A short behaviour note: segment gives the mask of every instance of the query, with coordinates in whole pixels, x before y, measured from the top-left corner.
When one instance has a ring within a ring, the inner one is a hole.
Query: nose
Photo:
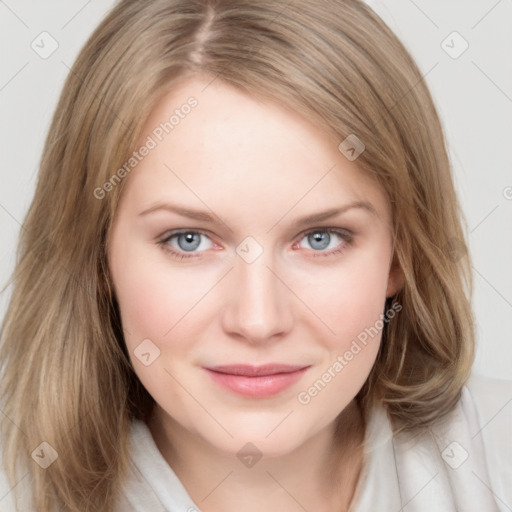
[[[291,292],[282,281],[270,258],[265,257],[265,252],[255,261],[249,264],[237,255],[231,275],[229,293],[223,312],[223,327],[226,333],[252,343],[263,343],[267,341],[275,341],[291,330],[293,323],[293,316],[291,300]]]

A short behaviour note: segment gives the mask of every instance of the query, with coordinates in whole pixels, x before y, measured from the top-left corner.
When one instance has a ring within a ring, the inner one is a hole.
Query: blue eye
[[[158,244],[175,259],[181,260],[196,257],[200,257],[202,252],[213,247],[214,243],[210,239],[206,233],[195,230],[183,230],[166,235]],[[298,242],[298,246],[302,248],[301,242],[305,239],[312,249],[311,257],[324,256],[331,256],[335,254],[343,252],[352,242],[353,236],[349,231],[331,228],[318,228],[304,233]]]
[[[182,233],[174,235],[177,239],[177,243],[180,249],[188,252],[193,251],[199,247],[201,243],[201,234],[193,232],[186,233]]]
[[[346,247],[352,243],[353,237],[350,233],[345,231],[331,228],[327,228],[323,229],[315,229],[305,233],[299,242],[299,247],[302,240],[307,240],[307,242],[316,253],[311,256],[329,256],[343,251]],[[336,239],[341,239],[341,243],[336,241]],[[332,249],[327,251],[324,249]]]
[[[206,234],[199,231],[188,230],[170,234],[158,243],[161,245],[173,255],[179,259],[194,257],[196,252],[203,252],[201,251],[195,251],[200,247],[203,249],[207,249],[211,247],[212,243],[205,248],[201,238],[209,240]]]

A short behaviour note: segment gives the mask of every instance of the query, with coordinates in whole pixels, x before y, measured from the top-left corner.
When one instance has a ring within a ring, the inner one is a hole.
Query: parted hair
[[[20,233],[16,266],[11,279],[12,293],[2,327],[0,351],[1,440],[3,464],[13,487],[28,472],[35,510],[84,512],[113,511],[129,462],[128,447],[130,424],[134,418],[145,419],[155,402],[137,378],[128,357],[116,298],[111,286],[106,249],[112,221],[123,189],[123,181],[99,199],[94,192],[127,161],[155,104],[183,77],[198,75],[220,80],[250,94],[288,106],[340,143],[353,134],[366,146],[355,162],[361,171],[377,179],[391,206],[395,263],[404,275],[403,286],[386,304],[400,304],[400,311],[384,326],[377,360],[357,398],[367,411],[377,400],[385,405],[396,432],[428,428],[456,407],[474,359],[474,323],[470,304],[472,285],[470,258],[466,248],[465,221],[456,195],[442,127],[423,75],[403,44],[369,6],[358,0],[151,0],[122,0],[116,3],[87,41],[67,76],[44,146],[35,193]],[[30,454],[44,440],[58,451],[58,459],[44,471],[32,459]]]

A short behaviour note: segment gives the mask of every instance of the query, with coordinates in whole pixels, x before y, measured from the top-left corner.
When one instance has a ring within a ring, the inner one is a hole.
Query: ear
[[[396,256],[396,252],[395,252],[391,263],[388,278],[388,284],[386,292],[386,298],[392,297],[401,290],[404,284],[405,280],[403,272]]]

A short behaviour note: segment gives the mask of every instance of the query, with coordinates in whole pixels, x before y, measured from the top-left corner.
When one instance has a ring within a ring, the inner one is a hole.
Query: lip
[[[235,393],[246,396],[256,398],[261,398],[273,396],[278,394],[298,381],[310,366],[280,364],[278,362],[259,366],[247,365],[226,365],[204,368],[211,377],[213,381]]]

